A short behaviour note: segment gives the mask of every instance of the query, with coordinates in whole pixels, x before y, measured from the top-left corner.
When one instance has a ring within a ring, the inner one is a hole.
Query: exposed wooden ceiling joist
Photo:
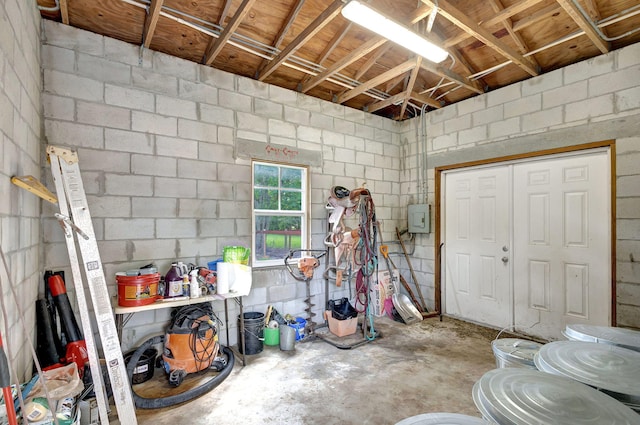
[[[244,0],[237,9],[235,14],[229,23],[224,29],[218,38],[212,38],[207,47],[203,59],[204,64],[209,65],[213,62],[238,27],[249,12],[253,4],[257,0]]]
[[[60,0],[59,4],[60,8],[61,18],[63,24],[67,25],[69,24],[69,20],[68,7],[67,0]]]
[[[335,49],[340,42],[344,39],[347,33],[351,28],[353,24],[350,22],[346,22],[343,26],[340,31],[337,32],[327,45],[323,51],[320,55],[316,62],[319,64],[323,64],[329,56]]]
[[[441,66],[442,65],[437,65],[429,61],[423,61],[421,65],[422,68],[439,76],[444,77],[466,88],[467,89],[479,94],[484,93],[483,89],[479,85],[477,82],[473,81],[459,75],[448,69]]]
[[[337,99],[337,103],[343,103],[350,99],[363,93],[370,89],[374,88],[383,83],[389,80],[414,68],[417,62],[416,58],[412,58],[397,66],[363,83],[359,86],[340,95]]]
[[[259,74],[257,80],[264,81],[270,75],[289,57],[310,39],[339,14],[344,6],[343,0],[336,0],[326,9],[308,26],[283,50],[275,58],[271,60]]]
[[[521,35],[513,30],[513,23],[511,19],[507,17],[501,20],[503,27],[507,30],[514,41],[519,48],[522,54],[525,54],[529,52],[529,48]],[[499,14],[504,8],[501,0],[488,0],[489,4],[495,12]],[[534,57],[530,56],[529,59],[534,65],[537,69],[541,67]]]
[[[144,28],[143,33],[143,45],[145,48],[149,48],[151,41],[153,37],[160,14],[162,6],[164,0],[151,0],[151,3],[149,7],[148,12],[145,18]]]
[[[611,44],[603,40],[593,26],[577,7],[571,0],[556,0],[558,3],[565,11],[576,23],[580,27],[595,46],[603,53],[609,52]]]
[[[403,101],[409,92],[406,91],[399,93],[388,98],[384,100],[372,103],[364,108],[368,112],[374,112],[384,108],[388,107],[397,103]]]
[[[373,65],[393,47],[393,43],[389,41],[385,41],[385,42],[358,70],[355,74],[354,77],[355,80],[360,80],[362,77]]]
[[[391,92],[397,85],[404,81],[406,82],[408,75],[402,75],[402,74],[390,80],[386,83],[383,91],[387,93]],[[405,85],[404,89],[406,89],[406,83]]]
[[[538,69],[533,66],[531,62],[516,51],[496,38],[491,32],[481,27],[475,23],[462,12],[455,8],[445,0],[438,0],[439,13],[454,24],[475,37],[507,58],[531,75],[535,76],[539,74]],[[436,7],[432,0],[420,0],[424,3]]]
[[[420,66],[423,61],[421,56],[416,56],[416,66],[411,72],[409,80],[407,84],[406,90],[407,94],[403,101],[399,115],[399,119],[403,118],[405,114],[408,101],[410,97],[410,93],[412,92],[416,82],[419,70],[420,70]]]
[[[224,26],[224,22],[227,18],[233,0],[225,0],[223,9],[222,9],[218,19],[218,25],[223,26]]]
[[[477,24],[484,28],[490,28],[519,13],[539,3],[544,0],[522,0],[522,1],[502,10],[490,19]],[[467,32],[465,32],[444,42],[444,47],[450,47],[458,44],[468,39],[473,37],[473,35]]]
[[[513,30],[518,32],[537,23],[545,20],[558,13],[562,10],[559,5],[553,4],[540,10],[517,21],[513,21]]]
[[[324,71],[303,84],[300,90],[301,92],[305,93],[328,78],[332,76],[377,48],[387,41],[381,37],[374,37],[339,60]]]
[[[410,97],[411,99],[416,100],[422,103],[427,104],[435,108],[440,108],[442,107],[441,103],[434,99],[428,96],[420,94],[414,91],[415,92],[411,92]]]

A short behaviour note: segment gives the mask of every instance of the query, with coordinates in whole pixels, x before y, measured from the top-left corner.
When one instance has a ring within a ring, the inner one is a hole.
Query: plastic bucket
[[[296,317],[296,322],[288,325],[294,329],[295,329],[296,337],[295,337],[297,342],[298,341],[304,338],[305,334],[304,332],[306,324],[306,320],[305,319],[300,317]]]
[[[160,275],[156,273],[137,276],[128,276],[124,274],[117,274],[116,279],[118,290],[118,305],[125,307],[143,306],[144,305],[153,304],[157,298]]]
[[[289,351],[294,350],[295,346],[296,336],[296,330],[290,326],[284,325],[279,327],[280,339],[280,349],[284,351]]]
[[[268,328],[268,327],[264,329],[264,345],[271,346],[275,346],[279,345],[280,341],[280,335],[279,328]]]
[[[139,359],[133,371],[132,380],[133,385],[145,382],[152,378],[154,374],[155,362],[157,355],[157,350],[154,348],[150,348],[145,350]],[[135,350],[132,350],[124,355],[125,364],[128,364]]]
[[[244,324],[244,329],[245,347],[242,347],[242,336],[241,332],[242,328],[240,320],[241,320],[240,314],[238,317],[238,346],[240,353],[250,355],[260,353],[263,349],[264,313],[259,312],[243,312]],[[246,348],[246,353],[244,352],[244,348]]]

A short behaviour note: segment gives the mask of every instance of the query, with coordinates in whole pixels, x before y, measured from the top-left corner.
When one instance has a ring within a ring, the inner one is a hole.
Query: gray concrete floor
[[[496,367],[491,344],[499,331],[448,318],[431,318],[409,326],[382,317],[375,321],[376,329],[382,332],[382,338],[350,350],[341,350],[319,339],[297,344],[294,351],[282,351],[277,347],[265,346],[261,353],[247,357],[249,364],[243,368],[238,359],[230,377],[209,393],[188,403],[163,409],[137,411],[138,424],[171,425],[282,424],[327,425],[394,424],[402,419],[426,412],[441,412],[458,413],[481,417],[471,397],[472,386],[485,372]]]

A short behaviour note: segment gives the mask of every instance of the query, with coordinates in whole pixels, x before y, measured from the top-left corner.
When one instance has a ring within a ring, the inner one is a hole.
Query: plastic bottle
[[[183,285],[182,287],[183,278],[182,272],[177,263],[172,263],[171,267],[165,276],[165,286],[164,297],[174,297],[183,295]]]
[[[188,296],[190,295],[190,287],[189,276],[186,272],[182,277],[183,295]]]
[[[193,298],[197,298],[201,296],[199,281],[198,283],[197,277],[198,271],[199,270],[195,269],[190,272],[190,297]]]

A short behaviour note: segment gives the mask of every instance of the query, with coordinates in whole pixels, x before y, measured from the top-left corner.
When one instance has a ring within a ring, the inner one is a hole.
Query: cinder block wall
[[[0,330],[11,365],[12,379],[22,382],[31,375],[32,364],[29,346],[34,341],[35,327],[34,304],[42,281],[40,270],[41,249],[40,203],[39,198],[12,184],[9,179],[15,175],[21,176],[30,175],[40,179],[41,161],[41,130],[42,122],[40,94],[41,90],[40,67],[40,15],[33,1],[7,0],[0,3],[0,191],[2,198],[0,205],[0,244],[3,254],[0,264],[0,304],[3,314],[0,318]]]
[[[237,152],[242,143],[261,142],[322,153],[320,164],[310,167],[313,249],[324,249],[323,241],[327,230],[325,205],[330,187],[338,184],[352,189],[365,183],[377,204],[377,218],[382,221],[388,239],[401,218],[399,187],[399,124],[386,119],[155,52],[145,50],[141,57],[139,47],[45,20],[42,53],[44,83],[43,100],[47,143],[77,149],[85,188],[111,293],[116,294],[114,273],[155,262],[163,274],[175,259],[202,265],[221,256],[224,245],[251,244],[251,161]],[[304,316],[305,283],[293,280],[283,268],[254,271],[252,293],[244,299],[245,311],[265,311],[269,303],[282,312]],[[46,206],[44,213],[44,258],[47,269],[66,269],[69,264],[60,227],[51,217],[55,209]],[[126,325],[122,347],[127,348],[164,329],[170,313],[167,309],[135,315]],[[319,323],[325,294],[321,268],[310,286]],[[231,342],[236,340],[237,307],[230,302]],[[338,290],[331,284],[330,298],[345,296],[346,284]],[[216,303],[215,309],[221,314],[222,303]]]
[[[434,204],[434,167],[606,140],[616,140],[616,213],[617,321],[619,325],[640,328],[640,269],[637,262],[640,257],[640,44],[635,44],[599,57],[563,68],[426,114],[428,155],[429,203]],[[403,197],[410,199],[416,191],[416,178],[418,174],[413,157],[417,150],[416,126],[420,125],[419,118],[403,122],[401,145],[408,145],[404,162],[410,166],[401,175]],[[434,248],[433,235],[418,236],[418,248],[416,255],[422,264],[420,268],[432,294]]]

